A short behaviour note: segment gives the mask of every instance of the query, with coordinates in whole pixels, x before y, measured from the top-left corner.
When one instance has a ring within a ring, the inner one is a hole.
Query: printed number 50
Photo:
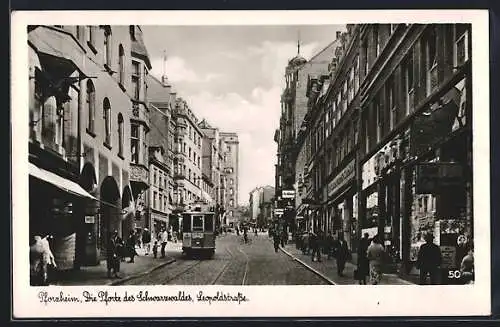
[[[448,270],[448,278],[453,279],[457,279],[461,277],[461,272],[458,270],[453,270],[455,271],[450,270],[449,272]]]

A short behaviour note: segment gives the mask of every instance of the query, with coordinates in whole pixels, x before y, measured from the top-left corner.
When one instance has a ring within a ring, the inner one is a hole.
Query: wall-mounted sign
[[[95,216],[85,216],[85,223],[87,224],[91,224],[95,223]]]
[[[402,145],[402,136],[398,136],[388,143],[363,164],[361,173],[362,177],[362,189],[366,188],[375,182],[379,178],[385,174],[399,159],[403,159],[407,152]]]
[[[285,210],[281,208],[278,208],[274,209],[274,214],[277,215],[283,215],[284,211]]]
[[[463,170],[461,165],[457,163],[426,163],[418,164],[416,168],[416,173],[417,177],[416,184],[416,192],[422,194],[433,194],[445,187],[451,187],[460,185],[463,181]]]
[[[442,257],[442,263],[441,267],[444,268],[455,268],[456,266],[456,247],[454,246],[440,246],[441,253]]]
[[[339,174],[336,175],[333,179],[328,185],[328,196],[331,196],[343,186],[350,181],[355,178],[355,161],[353,160],[347,164],[345,168],[341,170]]]
[[[283,190],[282,193],[282,197],[283,199],[287,198],[292,199],[295,197],[295,190]]]

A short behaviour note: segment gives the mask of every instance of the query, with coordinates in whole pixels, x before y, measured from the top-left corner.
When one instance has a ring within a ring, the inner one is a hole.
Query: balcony
[[[147,189],[149,186],[149,181],[148,174],[149,176],[149,171],[147,167],[141,164],[130,163],[130,179],[131,183],[136,185],[139,189]]]

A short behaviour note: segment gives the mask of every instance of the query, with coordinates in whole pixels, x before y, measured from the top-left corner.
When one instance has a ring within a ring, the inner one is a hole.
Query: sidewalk
[[[337,270],[336,261],[334,258],[328,259],[326,255],[322,255],[322,262],[312,262],[311,258],[311,254],[307,255],[302,254],[302,251],[296,248],[295,244],[287,244],[284,248],[280,247],[282,251],[302,264],[312,271],[319,275],[330,283],[332,284],[347,285],[358,284],[358,281],[354,280],[353,276],[356,265],[350,262],[347,262],[344,270],[344,276],[341,277],[337,275]],[[383,275],[380,285],[414,285],[412,283],[400,278],[395,274],[383,274]],[[366,279],[369,283],[369,278]]]
[[[123,279],[111,278],[107,278],[107,269],[105,260],[101,261],[99,265],[96,266],[82,267],[78,270],[63,272],[58,281],[54,283],[55,285],[66,286],[93,285],[118,285],[125,281],[139,276],[145,274],[169,264],[175,261],[174,256],[182,251],[182,242],[177,243],[169,242],[166,248],[166,258],[159,258],[160,254],[160,247],[158,250],[158,258],[154,258],[151,252],[146,257],[144,249],[137,248],[136,250],[139,255],[134,258],[135,263],[128,263],[129,259],[127,257],[125,262],[121,262],[120,269],[120,274]]]

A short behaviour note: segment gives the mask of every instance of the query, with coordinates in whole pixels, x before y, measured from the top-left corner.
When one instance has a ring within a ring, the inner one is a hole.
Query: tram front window
[[[193,216],[193,231],[203,232],[204,231],[203,227],[204,228],[203,216],[202,216],[197,215]]]
[[[213,227],[213,215],[209,215],[205,216],[205,231],[210,232],[212,232],[214,230]]]

